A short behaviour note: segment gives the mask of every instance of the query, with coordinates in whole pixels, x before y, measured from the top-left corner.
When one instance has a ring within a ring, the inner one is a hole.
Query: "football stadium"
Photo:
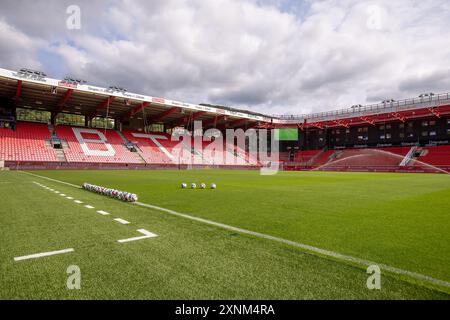
[[[450,300],[450,93],[435,91],[328,111],[299,114],[278,114],[210,103],[198,104],[156,96],[149,92],[134,93],[117,85],[106,87],[70,76],[59,79],[44,70],[26,67],[0,70],[0,299],[75,300],[318,300]],[[262,314],[270,310],[262,307],[253,313]]]
[[[2,68],[0,82],[2,105],[0,139],[2,211],[2,298],[140,299],[448,299],[450,291],[449,223],[450,157],[450,98],[447,93],[318,114],[277,118],[216,106],[197,105],[120,91],[116,88],[99,88],[68,79],[60,80],[49,78],[44,73],[27,69],[12,72]],[[218,148],[207,149],[217,141],[203,136],[197,149],[193,120],[200,120],[205,131],[213,128],[224,135],[238,130],[261,130],[279,142],[277,172],[260,174],[268,164],[252,157],[248,136],[242,149],[235,144],[221,141]],[[67,290],[65,268],[76,264],[82,271],[82,290]],[[382,290],[368,290],[366,268],[378,265],[382,273]],[[86,183],[136,196],[131,200],[87,188]],[[175,137],[176,128],[184,128],[191,136]]]

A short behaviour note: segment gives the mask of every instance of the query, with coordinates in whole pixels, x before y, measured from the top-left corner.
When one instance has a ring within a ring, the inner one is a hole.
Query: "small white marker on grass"
[[[63,194],[58,194],[61,196],[65,197],[67,195]]]
[[[69,196],[65,197],[70,200],[73,200],[74,198]]]
[[[74,200],[74,202],[78,204],[82,204],[83,202],[79,200]]]
[[[102,215],[109,215],[111,214],[107,212],[102,210],[99,210],[96,212]]]
[[[33,254],[25,256],[16,257],[15,256],[14,261],[20,261],[24,260],[33,259],[44,257],[61,254],[72,252],[74,251],[74,249],[70,248],[68,249],[67,249],[55,251],[41,253]]]
[[[85,208],[90,209],[94,209],[94,207],[90,205],[85,205]]]
[[[122,224],[129,224],[131,223],[125,220],[120,218],[117,218],[115,219],[114,220]]]

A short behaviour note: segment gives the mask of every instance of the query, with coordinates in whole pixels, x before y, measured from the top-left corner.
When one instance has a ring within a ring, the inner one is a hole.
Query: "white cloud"
[[[15,69],[27,66],[40,69],[41,65],[36,56],[38,48],[44,44],[42,42],[29,37],[8,24],[0,18],[0,61],[7,64],[10,67]]]
[[[5,67],[16,64],[12,53],[27,47],[24,41],[33,42],[25,60],[35,64],[38,59],[35,51],[41,46],[62,56],[70,73],[101,85],[118,84],[134,91],[192,102],[206,102],[232,105],[268,113],[300,113],[331,109],[389,98],[411,97],[424,91],[446,91],[450,88],[450,49],[447,45],[450,34],[449,22],[450,6],[446,1],[413,1],[403,0],[357,1],[343,0],[308,1],[296,9],[295,2],[283,1],[188,0],[142,1],[117,0],[109,2],[79,1],[82,12],[82,30],[70,32],[64,29],[64,6],[68,4],[60,0],[50,7],[46,1],[35,1],[33,7],[49,25],[44,26],[20,16],[13,7],[0,8],[0,15],[10,25],[7,34],[15,32],[21,35],[16,39],[0,34],[0,55]],[[14,43],[8,50],[3,49],[7,41]]]

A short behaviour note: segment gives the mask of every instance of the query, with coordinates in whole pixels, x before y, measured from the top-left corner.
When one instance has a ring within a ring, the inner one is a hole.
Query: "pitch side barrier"
[[[239,165],[190,165],[184,164],[180,165],[174,164],[130,164],[116,163],[118,164],[110,163],[76,163],[54,162],[6,161],[5,166],[12,170],[182,170],[201,169],[205,170],[210,169],[242,170],[259,170],[261,166]]]

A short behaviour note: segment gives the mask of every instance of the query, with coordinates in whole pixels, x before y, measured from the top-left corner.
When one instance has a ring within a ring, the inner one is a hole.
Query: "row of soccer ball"
[[[135,202],[139,199],[138,198],[136,194],[126,192],[117,190],[94,185],[87,183],[83,183],[82,188],[86,190],[94,192],[124,201],[131,202]]]
[[[217,187],[215,183],[211,183],[210,188],[212,189],[216,189]],[[197,187],[198,186],[194,183],[191,183],[191,189],[196,189]],[[206,185],[205,183],[201,183],[200,186],[201,189],[206,189]],[[183,188],[181,189],[185,189],[187,188],[187,184],[186,183],[182,183],[181,187]]]

